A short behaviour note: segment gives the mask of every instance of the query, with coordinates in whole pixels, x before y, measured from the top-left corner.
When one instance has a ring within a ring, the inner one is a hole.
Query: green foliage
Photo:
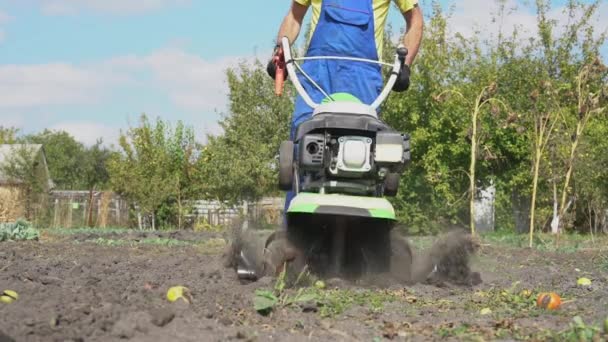
[[[59,236],[65,235],[69,236],[76,235],[88,234],[101,235],[110,235],[125,234],[130,232],[130,229],[122,228],[53,228],[46,231],[49,233],[55,235],[61,235]]]
[[[556,341],[578,342],[583,341],[598,341],[608,339],[608,327],[603,328],[599,326],[591,325],[586,324],[580,316],[575,316],[567,329],[559,332],[551,334],[550,338]]]
[[[277,193],[277,156],[280,142],[289,138],[288,131],[290,116],[293,110],[293,89],[287,84],[283,97],[277,97],[274,93],[274,82],[266,73],[265,68],[259,60],[252,67],[243,63],[238,68],[227,70],[228,83],[230,91],[229,100],[229,115],[225,115],[220,123],[224,133],[218,137],[210,136],[199,164],[202,170],[201,179],[206,197],[232,203],[237,203],[243,200],[255,200],[267,195]]]
[[[33,227],[29,222],[23,220],[19,220],[14,223],[4,223],[0,224],[0,242],[5,241],[19,241],[34,240],[38,240],[40,235],[38,230]]]
[[[198,175],[197,166],[200,150],[199,144],[195,141],[193,130],[186,127],[179,121],[174,129],[167,123],[157,118],[156,123],[151,123],[146,116],[142,114],[139,126],[130,128],[126,133],[121,134],[119,144],[121,149],[120,153],[113,154],[107,164],[112,189],[136,203],[144,214],[152,215],[154,227],[156,219],[160,219],[159,226],[175,224],[181,228],[181,219],[186,209],[183,201],[194,196],[199,193],[200,182],[196,181]]]
[[[5,127],[1,125],[0,126],[0,144],[12,144],[16,142],[16,138],[19,130],[15,128],[11,127]]]
[[[4,161],[0,166],[0,172],[6,176],[9,180],[23,184],[27,193],[29,202],[35,202],[35,197],[44,191],[47,187],[46,178],[39,174],[40,168],[36,167],[39,163],[39,154],[35,147],[28,145],[19,144],[11,146],[12,152]]]
[[[301,303],[315,301],[318,295],[314,288],[300,288],[294,295],[290,294],[287,288],[286,277],[286,272],[284,268],[277,279],[273,290],[257,289],[253,298],[254,308],[256,311],[263,315],[267,315],[278,306],[285,307]],[[294,284],[297,285],[306,272],[302,272]]]
[[[32,144],[42,144],[45,150],[48,166],[51,177],[58,188],[66,190],[78,190],[84,185],[81,181],[82,177],[82,157],[84,148],[82,144],[76,141],[69,133],[62,131],[57,131],[45,130],[40,133],[23,137],[19,140]]]
[[[79,142],[71,135],[64,131],[46,129],[39,133],[23,136],[16,137],[15,142],[27,144],[39,144],[43,145],[50,175],[57,189],[66,190],[78,190],[98,188],[105,188],[109,179],[107,170],[105,165],[113,151],[103,145],[103,140],[99,139],[93,146],[86,146]]]
[[[267,314],[279,303],[279,299],[276,297],[272,291],[257,289],[255,293],[254,302],[254,309],[258,312],[262,314]]]
[[[599,237],[594,241],[582,234],[574,232],[570,232],[564,234],[559,237],[559,244],[556,244],[556,237],[548,233],[540,233],[534,235],[532,248],[541,251],[568,253],[573,253],[578,252],[582,249],[594,249],[603,246],[607,241],[605,236]],[[482,241],[489,244],[514,248],[524,248],[529,247],[529,243],[527,237],[508,230],[498,230],[500,231],[484,233],[481,236]]]
[[[577,76],[582,67],[591,63],[597,71],[606,71],[599,58],[599,47],[606,43],[605,34],[596,35],[588,19],[597,11],[599,1],[588,4],[573,0],[566,5],[571,20],[565,25],[565,34],[555,35],[557,23],[546,19],[551,8],[547,1],[536,1],[539,35],[524,40],[517,28],[511,33],[499,32],[498,36],[481,41],[475,37],[465,38],[458,33],[447,31],[449,17],[436,1],[426,30],[420,55],[413,67],[413,89],[404,94],[392,94],[383,108],[386,121],[399,130],[410,133],[412,137],[412,164],[403,179],[399,195],[393,202],[403,223],[428,231],[445,219],[455,222],[465,222],[470,220],[466,212],[467,156],[470,152],[471,140],[471,115],[476,107],[469,103],[484,85],[497,84],[494,97],[506,105],[491,105],[479,113],[479,153],[476,173],[480,176],[475,186],[483,187],[493,182],[497,189],[498,226],[513,227],[513,211],[524,211],[529,205],[532,175],[531,167],[534,154],[535,126],[551,112],[560,111],[554,116],[573,125],[568,116],[578,116],[577,99],[574,92],[577,82]],[[552,168],[541,167],[538,224],[546,221],[552,200],[551,191],[546,191],[552,179],[564,183],[564,164],[554,162]],[[572,127],[569,133],[555,134],[550,143],[557,150],[569,150],[569,141],[562,137],[572,135]],[[606,83],[606,76],[597,76],[590,85],[591,93],[598,94]],[[509,15],[504,5],[499,4],[494,22],[502,22],[502,18]],[[542,164],[567,159],[547,153],[542,156]],[[518,227],[518,231],[525,231],[527,227]]]

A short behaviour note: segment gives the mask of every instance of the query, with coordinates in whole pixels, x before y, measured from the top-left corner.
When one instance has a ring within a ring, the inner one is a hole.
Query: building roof
[[[48,176],[48,182],[49,188],[53,188],[54,184],[50,178],[50,174],[48,170],[48,164],[47,166],[46,156],[44,152],[43,145],[39,144],[0,144],[0,184],[5,183],[15,183],[14,180],[10,180],[3,172],[1,166],[6,162],[12,159],[21,149],[26,148],[30,150],[32,154],[42,153],[45,172]]]

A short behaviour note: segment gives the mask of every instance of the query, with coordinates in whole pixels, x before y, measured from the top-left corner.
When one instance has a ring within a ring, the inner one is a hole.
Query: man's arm
[[[287,36],[291,44],[295,42],[300,32],[302,24],[303,19],[305,16],[309,6],[307,5],[303,5],[294,0],[289,11],[285,17],[281,25],[277,38],[277,44],[280,44],[282,37]]]
[[[405,61],[406,65],[411,65],[415,59],[418,53],[420,47],[423,31],[424,21],[421,8],[417,5],[410,10],[403,13],[406,23],[406,32],[403,39],[403,43],[408,50],[408,54]]]

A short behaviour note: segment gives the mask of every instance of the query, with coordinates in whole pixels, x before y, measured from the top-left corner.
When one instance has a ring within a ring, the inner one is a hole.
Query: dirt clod
[[[151,322],[156,326],[159,327],[163,327],[170,323],[175,318],[175,314],[172,310],[165,308],[161,308],[161,309],[154,310],[152,314],[152,318]]]

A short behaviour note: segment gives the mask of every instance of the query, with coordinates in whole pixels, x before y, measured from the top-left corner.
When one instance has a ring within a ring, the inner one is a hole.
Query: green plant
[[[39,231],[32,226],[29,222],[23,220],[19,220],[14,223],[10,223],[0,224],[0,242],[9,240],[14,241],[35,240],[39,240]]]
[[[314,301],[317,299],[317,294],[314,288],[301,288],[293,296],[286,291],[287,284],[286,279],[286,269],[284,268],[277,279],[273,291],[261,289],[256,290],[253,302],[254,302],[254,309],[261,314],[265,315],[271,312],[276,307],[280,306],[284,307],[293,305],[299,303]],[[306,271],[302,271],[295,283],[296,285],[303,278]]]
[[[596,341],[605,340],[605,338],[608,338],[608,331],[603,331],[602,333],[602,328],[585,324],[583,320],[580,316],[575,316],[567,329],[556,334],[557,335],[552,337],[557,341],[570,341],[574,342],[585,341]]]

